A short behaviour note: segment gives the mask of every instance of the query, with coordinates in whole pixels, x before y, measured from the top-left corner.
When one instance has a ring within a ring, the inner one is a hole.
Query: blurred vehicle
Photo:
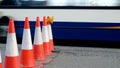
[[[24,22],[24,18],[27,16],[28,16],[30,21],[31,31],[32,39],[34,36],[35,21],[37,16],[40,16],[42,22],[42,17],[45,16],[54,16],[55,19],[53,25],[52,23],[53,33],[54,39],[69,40],[89,40],[106,41],[120,41],[120,35],[119,37],[120,31],[119,32],[120,20],[120,10],[118,9],[111,10],[110,8],[108,9],[89,9],[64,9],[64,11],[61,7],[61,9],[43,9],[37,8],[33,10],[34,9],[17,8],[19,9],[1,9],[0,11],[2,11],[4,16],[5,15],[6,15],[14,17],[15,21],[16,33],[16,35],[18,38],[22,38]]]
[[[21,6],[46,6],[47,2],[46,0],[29,0],[25,1],[27,0],[23,0],[19,1],[21,4]]]
[[[3,11],[3,16],[9,16],[14,17],[15,21],[16,34],[17,38],[22,38],[23,33],[24,19],[27,15],[29,17],[31,29],[31,33],[32,39],[34,36],[35,21],[36,16],[40,16],[42,23],[42,17],[45,16],[54,16],[55,19],[53,25],[52,23],[53,35],[54,39],[65,40],[78,40],[76,41],[83,40],[101,41],[116,42],[120,42],[120,35],[119,37],[120,31],[119,32],[120,27],[120,8],[115,5],[119,5],[117,4],[113,4],[111,3],[104,5],[103,4],[104,1],[97,1],[91,0],[93,2],[87,3],[90,1],[85,0],[85,4],[84,1],[80,1],[80,4],[82,3],[82,5],[84,4],[84,7],[78,4],[72,3],[72,1],[71,0],[69,4],[67,1],[67,0],[56,1],[52,0],[42,0],[38,1],[34,0],[26,0],[28,1],[20,0],[21,4],[18,6],[3,6],[0,10],[2,13]],[[61,4],[52,4],[57,2],[58,3],[60,2]],[[77,2],[79,1],[75,0],[75,2]],[[97,3],[99,2],[99,4]]]

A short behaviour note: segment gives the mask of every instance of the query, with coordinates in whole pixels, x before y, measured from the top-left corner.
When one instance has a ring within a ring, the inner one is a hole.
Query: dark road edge
[[[54,42],[55,46],[63,46],[76,47],[93,47],[97,48],[95,47],[100,48],[111,48],[120,49],[120,42],[107,41],[103,41],[91,40],[68,40],[58,39],[54,39]],[[0,43],[6,43],[6,38],[2,37],[4,38],[0,38]],[[21,38],[17,38],[17,43],[20,44],[21,44],[22,40]],[[33,38],[32,41],[33,43]]]

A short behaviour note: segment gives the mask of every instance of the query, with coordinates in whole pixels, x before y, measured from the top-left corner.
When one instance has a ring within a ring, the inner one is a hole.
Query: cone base
[[[5,60],[5,68],[20,68],[19,57],[18,56],[14,57],[7,57],[6,55]],[[0,64],[0,66],[1,66],[1,65]]]
[[[43,42],[44,52],[46,56],[48,56],[52,55],[51,49],[49,44],[51,43],[48,42]]]
[[[54,44],[52,39],[50,39],[50,44],[52,52],[54,49]]]
[[[22,68],[28,68],[35,67],[36,66],[34,56],[33,50],[32,49],[30,50],[22,50],[21,53],[21,64]]]
[[[2,63],[0,63],[0,68],[2,68]]]
[[[46,59],[45,56],[43,46],[42,44],[38,45],[34,45],[34,55],[36,60],[42,60],[42,61]]]

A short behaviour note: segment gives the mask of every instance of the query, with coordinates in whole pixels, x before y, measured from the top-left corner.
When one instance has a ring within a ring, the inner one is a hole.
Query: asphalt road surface
[[[56,46],[57,49],[60,50],[58,54],[53,60],[53,61],[48,64],[45,65],[45,68],[120,68],[120,49],[116,49],[104,48],[94,48],[90,47],[92,48],[88,47],[90,48],[86,47],[76,47],[60,46]],[[0,44],[0,48],[2,56],[2,62],[4,63],[5,48],[5,44]],[[18,46],[19,47],[19,51],[20,51],[21,45],[20,43]]]

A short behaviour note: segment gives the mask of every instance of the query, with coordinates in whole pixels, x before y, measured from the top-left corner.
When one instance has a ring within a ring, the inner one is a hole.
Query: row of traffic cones
[[[5,58],[5,62],[4,66],[5,64],[4,68],[36,68],[37,64],[36,65],[36,60],[40,60],[42,61],[46,60],[46,56],[48,56],[52,55],[52,51],[54,50],[54,45],[53,40],[51,27],[50,23],[49,19],[50,21],[50,17],[48,16],[49,17],[44,16],[43,18],[42,31],[41,33],[41,28],[39,16],[38,18],[37,16],[36,23],[34,38],[34,42],[32,46],[32,41],[30,31],[30,27],[28,17],[26,17],[24,25],[24,30],[23,34],[22,43],[21,49],[20,56],[19,55],[17,44],[15,30],[14,26],[14,22],[12,18],[10,19],[9,24],[8,30],[7,41],[6,47]],[[1,68],[2,68],[2,62],[1,60],[0,67]]]

